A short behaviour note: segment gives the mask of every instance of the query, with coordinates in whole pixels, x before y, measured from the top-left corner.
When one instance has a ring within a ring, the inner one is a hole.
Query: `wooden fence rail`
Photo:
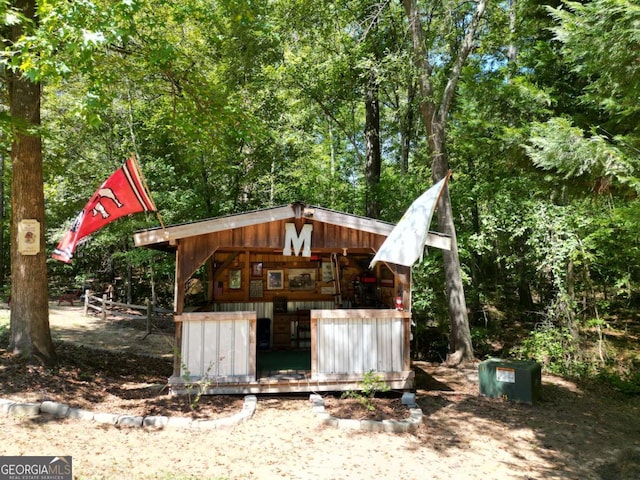
[[[107,294],[103,294],[102,297],[91,295],[91,290],[86,290],[84,297],[84,316],[88,315],[90,309],[101,313],[102,320],[106,320],[108,313],[116,307],[120,307],[132,310],[140,310],[146,312],[146,334],[151,333],[151,326],[154,313],[159,313],[172,314],[172,311],[162,308],[156,306],[147,298],[144,305],[129,304],[108,300]]]

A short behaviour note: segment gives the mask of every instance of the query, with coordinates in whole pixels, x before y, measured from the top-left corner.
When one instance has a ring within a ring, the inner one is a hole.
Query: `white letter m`
[[[291,247],[293,246],[293,251],[296,256],[300,255],[300,252],[302,248],[302,256],[307,257],[311,257],[311,234],[313,230],[313,224],[304,224],[299,235],[296,230],[294,223],[287,223],[285,226],[285,245],[283,251],[284,256],[292,256],[292,251]]]

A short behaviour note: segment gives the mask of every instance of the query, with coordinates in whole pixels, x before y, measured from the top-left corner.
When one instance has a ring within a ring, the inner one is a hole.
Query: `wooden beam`
[[[281,207],[222,217],[181,225],[167,227],[164,229],[156,229],[138,232],[134,234],[134,242],[135,246],[140,246],[151,245],[161,243],[170,243],[173,239],[190,237],[200,235],[217,232],[264,223],[292,218],[294,213],[291,206]]]
[[[451,251],[451,237],[447,235],[440,233],[429,231],[425,242],[425,246],[437,248],[444,250]]]
[[[219,268],[215,270],[212,281],[216,281],[221,274],[229,265],[233,263],[233,262],[237,257],[240,253],[241,252],[236,251],[231,253],[231,255]]]
[[[389,309],[338,309],[334,310],[311,310],[311,319],[322,319],[345,318],[349,319],[368,318],[383,319],[406,318],[411,318],[411,313],[407,311],[402,312]]]
[[[184,313],[180,315],[174,315],[174,322],[181,322],[198,321],[202,322],[207,321],[249,320],[256,320],[256,311],[235,311],[233,312],[194,312]]]

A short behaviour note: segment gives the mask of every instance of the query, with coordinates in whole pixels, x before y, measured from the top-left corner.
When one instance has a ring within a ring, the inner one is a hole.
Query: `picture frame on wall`
[[[234,269],[229,271],[229,288],[232,289],[240,289],[241,287],[241,270],[237,269],[238,270]]]
[[[310,290],[315,290],[316,282],[316,269],[298,268],[292,268],[288,270],[288,287],[290,291],[303,290],[307,291]]]
[[[250,283],[250,298],[262,298],[263,296],[263,281],[261,280],[251,280]]]
[[[332,282],[334,279],[332,264],[330,261],[323,261],[322,264],[322,271],[321,269],[322,275],[322,282],[327,283]]]
[[[284,274],[283,270],[267,270],[267,290],[278,290],[284,288]]]
[[[263,274],[263,263],[261,262],[255,262],[251,263],[251,277],[256,278],[262,278]]]

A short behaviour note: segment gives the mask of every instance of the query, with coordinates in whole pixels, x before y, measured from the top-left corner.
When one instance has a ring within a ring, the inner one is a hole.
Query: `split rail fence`
[[[97,312],[101,315],[102,320],[106,320],[109,314],[116,314],[124,316],[139,318],[139,315],[127,315],[117,310],[119,308],[129,310],[138,310],[146,313],[146,333],[149,334],[151,333],[154,315],[161,314],[166,314],[173,315],[172,311],[159,307],[155,306],[151,300],[146,297],[144,305],[129,304],[115,301],[108,299],[107,293],[100,296],[92,295],[90,290],[86,290],[84,297],[84,316],[88,315],[90,310]]]

